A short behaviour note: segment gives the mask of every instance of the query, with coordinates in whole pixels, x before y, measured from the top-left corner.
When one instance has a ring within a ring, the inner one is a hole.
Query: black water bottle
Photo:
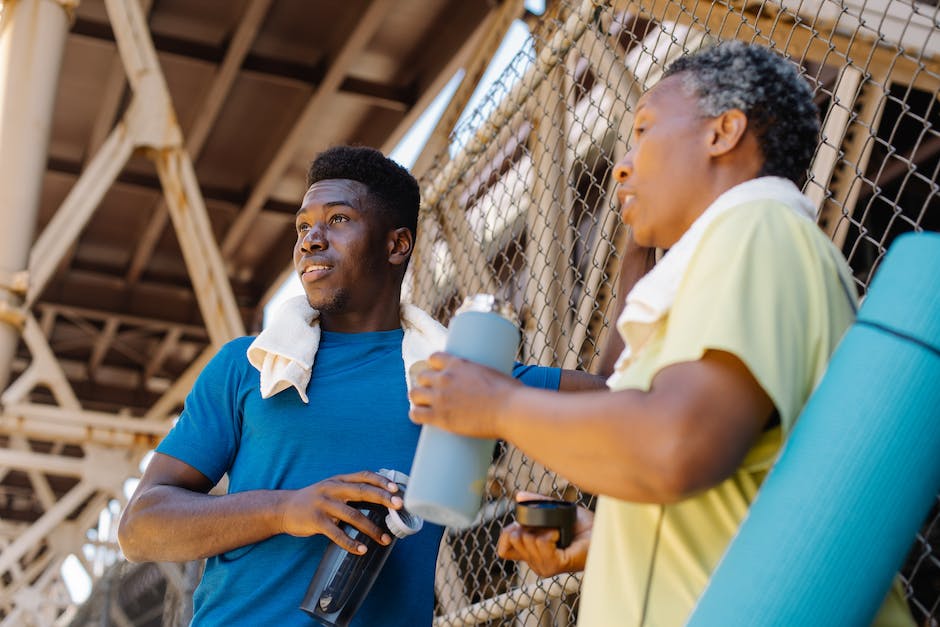
[[[342,531],[367,547],[365,554],[352,554],[334,543],[328,546],[313,577],[300,607],[320,624],[330,627],[347,627],[367,595],[398,539],[414,534],[423,527],[423,520],[403,510],[391,510],[381,505],[362,502],[350,502],[351,506],[355,507],[381,529],[390,535],[392,541],[387,545],[380,544],[347,523],[339,525]],[[398,484],[400,495],[407,486],[408,476],[398,471],[381,469],[379,474]]]

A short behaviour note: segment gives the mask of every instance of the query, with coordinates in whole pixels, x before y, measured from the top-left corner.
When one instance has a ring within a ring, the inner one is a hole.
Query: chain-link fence
[[[637,97],[656,82],[673,58],[711,42],[734,38],[770,46],[798,64],[813,87],[823,118],[822,138],[804,190],[819,206],[819,224],[845,253],[863,295],[879,262],[896,235],[913,230],[940,230],[938,91],[940,87],[940,15],[933,4],[887,0],[722,1],[650,0],[606,3],[569,0],[551,3],[532,31],[531,39],[490,90],[487,99],[451,133],[451,146],[423,177],[424,208],[409,286],[410,298],[445,322],[466,294],[482,291],[498,294],[514,304],[524,324],[522,361],[591,370],[610,328],[613,277],[625,234],[612,203],[611,167],[625,152]],[[592,504],[592,498],[510,447],[501,446],[492,466],[487,500],[478,526],[468,531],[447,533],[439,560],[437,582],[437,625],[567,625],[575,623],[580,578],[568,575],[541,580],[524,565],[498,559],[494,543],[502,526],[509,522],[513,493],[524,488]],[[913,546],[901,577],[917,624],[937,626],[940,616],[940,496]]]

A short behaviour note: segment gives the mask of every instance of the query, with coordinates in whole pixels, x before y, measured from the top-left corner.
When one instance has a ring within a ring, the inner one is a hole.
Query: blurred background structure
[[[465,294],[484,290],[513,301],[524,323],[523,360],[590,370],[607,333],[615,269],[624,234],[612,206],[610,169],[626,149],[635,101],[674,57],[712,41],[735,38],[771,46],[801,66],[823,112],[823,135],[805,190],[819,207],[819,223],[847,255],[862,295],[892,239],[909,230],[940,230],[940,14],[935,2],[888,0],[713,0],[553,0],[534,12],[521,0],[358,0],[310,2],[299,0],[0,0],[0,314],[0,625],[185,625],[200,564],[125,564],[114,541],[116,519],[141,462],[171,425],[197,373],[221,342],[260,329],[264,306],[288,276],[294,217],[310,158],[329,145],[358,142],[391,151],[448,82],[456,90],[413,166],[422,183],[424,204],[416,253],[407,282],[409,297],[445,322]],[[508,447],[501,447],[493,464],[489,495],[476,528],[445,534],[436,583],[439,625],[574,625],[580,579],[574,575],[539,580],[523,566],[496,559],[494,541],[518,488],[535,489],[591,504],[593,498]],[[901,576],[918,625],[940,625],[940,495],[911,549]],[[515,58],[470,110],[465,105],[504,36],[520,18],[525,31]]]

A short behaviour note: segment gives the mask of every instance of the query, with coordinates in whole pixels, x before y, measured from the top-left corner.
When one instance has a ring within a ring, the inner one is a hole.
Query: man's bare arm
[[[283,533],[299,536],[308,536],[322,533],[351,552],[361,552],[364,547],[339,530],[338,521],[349,522],[380,542],[386,543],[381,530],[355,509],[347,505],[347,501],[368,501],[396,509],[401,507],[401,498],[391,493],[398,487],[376,473],[365,472],[334,477],[300,490],[255,490],[219,496],[207,494],[212,486],[210,480],[190,465],[172,457],[155,453],[120,521],[118,536],[123,553],[130,561],[187,561],[215,555]]]
[[[578,370],[562,370],[559,383],[559,391],[570,392],[575,392],[601,390],[606,389],[606,379],[605,377]]]

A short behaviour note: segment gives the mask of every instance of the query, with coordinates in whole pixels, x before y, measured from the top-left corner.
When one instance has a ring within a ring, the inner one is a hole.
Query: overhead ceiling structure
[[[0,0],[0,402],[0,625],[63,624],[72,608],[59,571],[66,556],[75,555],[93,579],[101,574],[82,551],[90,538],[107,546],[110,538],[90,532],[109,501],[123,499],[123,482],[168,429],[198,371],[222,342],[259,327],[264,303],[283,278],[290,262],[294,213],[303,194],[307,164],[317,152],[335,144],[364,144],[390,151],[457,69],[480,61],[479,49],[523,11],[521,1],[401,0]]]

